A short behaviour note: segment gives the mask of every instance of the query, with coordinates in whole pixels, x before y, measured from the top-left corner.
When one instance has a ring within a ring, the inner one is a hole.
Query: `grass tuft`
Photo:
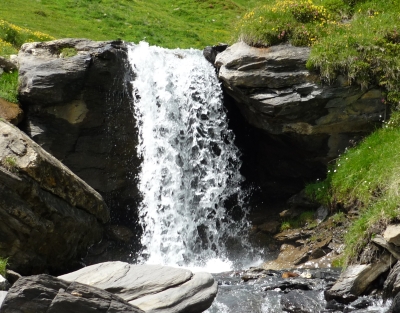
[[[6,277],[6,270],[8,259],[0,258],[0,275],[4,277]]]
[[[0,75],[0,98],[2,98],[10,102],[14,103],[18,103],[18,90],[17,92],[18,86],[18,73],[19,72],[15,71],[11,73],[4,73]]]

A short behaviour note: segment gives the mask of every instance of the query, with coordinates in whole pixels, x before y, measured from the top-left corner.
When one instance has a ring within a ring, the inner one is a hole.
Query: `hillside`
[[[232,27],[248,9],[260,1],[253,0],[248,1],[240,0],[196,0],[192,1],[182,0],[172,2],[164,0],[147,1],[139,0],[98,0],[94,1],[86,0],[44,0],[40,1],[32,0],[3,0],[0,9],[0,18],[16,25],[45,33],[57,38],[72,37],[80,37],[95,40],[111,40],[119,38],[129,42],[137,42],[144,40],[154,45],[158,45],[168,48],[199,48],[232,40]]]

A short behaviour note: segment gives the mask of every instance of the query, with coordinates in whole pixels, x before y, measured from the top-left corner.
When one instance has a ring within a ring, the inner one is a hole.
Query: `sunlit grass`
[[[348,150],[342,155],[338,159],[328,172],[328,177],[325,181],[312,184],[307,187],[309,194],[331,206],[338,206],[347,209],[355,208],[359,210],[360,216],[352,224],[345,237],[345,246],[344,257],[347,263],[356,261],[359,254],[378,227],[400,219],[400,160],[399,156],[400,138],[400,112],[394,112],[390,121],[385,124],[383,128],[375,131],[356,147]]]
[[[3,275],[1,276],[6,277],[6,271],[7,263],[7,259],[1,258],[0,259],[0,275]]]
[[[18,95],[17,89],[18,87],[18,73],[19,72],[15,71],[12,73],[3,73],[0,77],[0,98],[2,98],[10,102],[17,103],[18,103],[17,95]]]

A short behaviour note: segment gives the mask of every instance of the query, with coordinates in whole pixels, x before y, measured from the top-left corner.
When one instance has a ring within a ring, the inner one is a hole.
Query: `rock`
[[[396,225],[388,225],[383,235],[384,238],[387,242],[392,243],[397,246],[400,246],[400,224],[396,224]]]
[[[1,308],[1,313],[12,313],[16,312],[25,313],[59,313],[82,312],[123,313],[121,312],[132,313],[143,313],[143,311],[120,298],[110,293],[100,289],[75,282],[70,283],[48,275],[43,274],[41,275],[25,277],[18,280],[9,291],[5,299]]]
[[[368,308],[368,307],[373,305],[373,300],[365,297],[361,297],[356,300],[350,303],[349,307],[357,309],[363,309]]]
[[[195,273],[191,279],[183,284],[163,291],[153,295],[148,295],[138,299],[128,302],[148,312],[171,313],[199,313],[208,309],[211,305],[217,293],[217,283],[209,273]]]
[[[317,291],[312,292],[308,292],[306,296],[302,291],[296,290],[295,291],[291,291],[286,294],[283,294],[281,298],[281,304],[283,308],[284,312],[299,313],[303,313],[320,312],[321,309],[323,309],[322,303],[318,299],[319,292]]]
[[[108,262],[90,266],[69,274],[58,277],[67,281],[75,281],[97,287],[112,292],[130,303],[135,305],[145,311],[158,312],[202,312],[210,306],[217,293],[217,284],[209,273],[199,273],[193,274],[188,270],[156,265],[133,265],[122,262]]]
[[[19,105],[14,103],[9,102],[1,98],[0,99],[0,117],[11,123],[15,125],[17,125],[22,121],[23,117],[23,112]]]
[[[266,233],[275,234],[279,231],[279,230],[281,223],[277,221],[268,221],[270,222],[266,222],[256,227],[261,231]]]
[[[328,301],[325,307],[326,309],[339,311],[342,312],[345,307],[345,305],[336,301],[337,300],[332,300]]]
[[[384,284],[383,291],[383,297],[384,299],[393,298],[400,292],[400,262],[398,261],[391,269],[386,280]]]
[[[268,194],[262,200],[289,197],[304,188],[304,180],[313,181],[324,176],[328,162],[335,158],[347,148],[360,140],[380,125],[386,109],[382,101],[382,92],[378,89],[362,90],[339,80],[328,86],[321,84],[318,76],[306,70],[306,64],[310,51],[309,47],[294,47],[290,45],[279,45],[266,48],[251,47],[242,42],[238,42],[217,55],[215,65],[219,70],[219,77],[223,84],[224,90],[232,99],[246,123],[251,126],[248,130],[241,124],[237,129],[233,128],[235,133],[246,132],[243,136],[244,154],[249,168],[245,176],[259,186],[262,194]],[[236,110],[229,107],[230,112]]]
[[[130,228],[120,225],[110,225],[106,228],[107,234],[110,238],[120,242],[128,243],[130,242],[134,235],[134,234]]]
[[[2,305],[2,304],[7,294],[7,291],[0,291],[0,310]]]
[[[356,300],[378,276],[389,269],[389,267],[393,265],[394,261],[389,253],[386,253],[381,256],[379,261],[373,264],[363,265],[352,265],[347,267],[333,287],[325,292],[325,297],[327,301],[334,300],[347,304]]]
[[[316,219],[318,223],[320,223],[324,220],[326,219],[329,214],[329,210],[328,208],[324,206],[320,206],[315,213],[315,219]]]
[[[7,280],[11,283],[9,284],[14,284],[18,279],[22,277],[21,275],[16,272],[9,269],[6,270],[6,274]]]
[[[0,56],[0,69],[1,69],[5,72],[12,72],[16,70],[17,70],[17,66],[11,61],[5,58]]]
[[[12,125],[0,120],[0,256],[9,258],[9,268],[23,274],[29,274],[41,272],[45,269],[52,271],[61,271],[76,266],[75,262],[85,254],[89,246],[100,240],[102,236],[102,224],[109,220],[109,211],[101,196],[60,162],[45,151],[25,134]]]
[[[382,236],[378,235],[375,236],[375,237],[371,239],[371,241],[380,246],[384,248],[388,251],[398,260],[400,260],[400,248],[395,245],[392,243],[388,243]]]
[[[141,198],[137,187],[136,176],[140,163],[136,151],[138,136],[132,109],[133,103],[131,82],[134,78],[127,57],[127,45],[120,41],[97,42],[84,39],[61,39],[48,42],[23,44],[18,56],[20,81],[19,94],[20,102],[26,109],[26,122],[20,127],[47,151],[60,160],[82,179],[102,195],[110,209],[113,223],[127,227],[135,233],[130,242],[125,244],[126,253],[125,259],[139,247],[135,238],[142,233],[137,223],[137,206]],[[69,57],[59,57],[63,48],[76,49],[76,55]]]
[[[10,284],[6,278],[4,278],[1,274],[0,277],[0,291],[7,291],[9,289],[10,285]]]
[[[400,313],[400,293],[398,293],[394,298],[390,307],[388,313]]]
[[[269,269],[276,270],[292,268],[299,264],[308,261],[309,248],[305,246],[297,247],[293,245],[287,244],[282,244],[280,252],[277,259],[272,261],[268,261],[262,264],[262,268],[267,270]]]
[[[216,63],[215,62],[216,56],[220,53],[226,50],[228,46],[229,45],[225,44],[220,43],[220,44],[212,46],[208,46],[204,48],[203,52],[203,56],[212,64]]]

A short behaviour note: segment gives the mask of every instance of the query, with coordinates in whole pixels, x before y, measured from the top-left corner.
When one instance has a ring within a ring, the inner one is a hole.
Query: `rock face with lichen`
[[[0,257],[8,258],[9,268],[24,274],[38,273],[47,270],[55,272],[62,271],[75,267],[80,258],[85,255],[88,248],[102,238],[103,226],[109,219],[109,210],[101,196],[81,179],[74,174],[58,160],[53,157],[17,128],[4,121],[0,121]]]

